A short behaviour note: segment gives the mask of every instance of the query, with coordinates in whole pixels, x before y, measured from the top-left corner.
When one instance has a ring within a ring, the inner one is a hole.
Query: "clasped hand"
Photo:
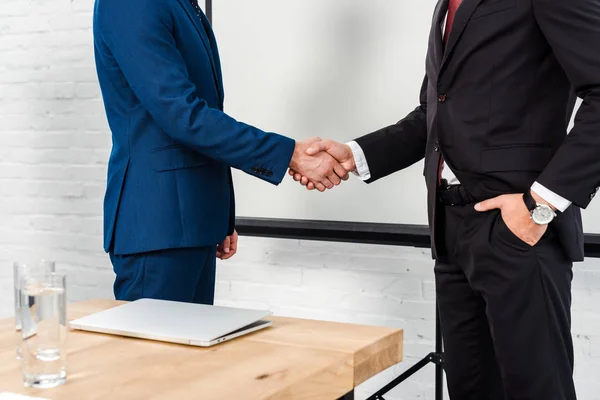
[[[355,162],[350,146],[329,140],[322,140],[319,138],[313,138],[302,142],[297,142],[295,151],[291,161],[289,173],[298,182],[309,190],[317,189],[322,192],[340,184],[342,180],[347,180],[350,172],[355,170]]]

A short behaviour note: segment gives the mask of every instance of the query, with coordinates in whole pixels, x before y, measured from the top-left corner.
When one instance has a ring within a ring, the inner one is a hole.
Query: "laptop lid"
[[[111,333],[120,335],[187,344],[212,342],[216,339],[253,324],[272,313],[267,310],[254,310],[151,299],[140,299],[69,322],[72,328],[103,333]]]

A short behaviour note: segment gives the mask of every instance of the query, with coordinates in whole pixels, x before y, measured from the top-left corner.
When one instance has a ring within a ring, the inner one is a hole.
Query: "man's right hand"
[[[311,182],[311,188],[315,188],[321,192],[340,184],[342,180],[347,180],[349,171],[343,166],[331,155],[321,150],[318,144],[321,140],[320,138],[312,138],[307,140],[296,143],[295,149],[289,166],[290,170],[298,174],[309,182]]]
[[[335,159],[345,171],[350,172],[356,170],[356,166],[353,153],[350,146],[330,140],[324,140],[322,141],[314,141],[306,151],[306,155],[314,156],[320,153],[327,153]],[[292,168],[291,167],[289,173],[293,176],[295,181],[299,182],[309,190],[317,189],[320,190],[317,184],[311,178]]]

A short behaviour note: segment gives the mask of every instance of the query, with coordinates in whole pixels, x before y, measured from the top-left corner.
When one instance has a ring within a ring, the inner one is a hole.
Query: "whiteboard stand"
[[[247,218],[242,217],[237,219],[237,228],[239,235],[263,237],[374,244],[426,248],[430,247],[429,229],[423,225],[410,225],[399,223],[387,223],[388,219],[382,219],[383,223],[345,222],[333,221],[314,221],[298,219],[283,219],[288,217],[284,215],[280,219],[251,217],[254,215],[273,215],[269,208],[263,208],[261,212],[244,211]],[[435,364],[435,400],[443,400],[443,376],[444,372],[443,345],[438,311],[436,308],[436,331],[435,350],[369,398],[369,400],[385,400],[383,396],[395,387],[420,370],[431,363]],[[600,230],[595,234],[586,234],[584,243],[586,257],[600,257]],[[212,24],[213,16],[213,0],[205,0],[204,12]],[[361,18],[359,7],[343,17],[349,19],[349,23],[357,22],[354,18]],[[232,58],[227,62],[235,65],[239,49],[231,49]],[[423,29],[422,34],[428,34],[429,28],[420,24],[416,24],[409,27]],[[256,7],[256,2],[237,0],[241,4],[251,7]],[[343,0],[330,1],[321,4],[343,4]],[[334,57],[349,57],[346,53],[336,53]],[[320,49],[329,52],[331,42]],[[346,39],[346,31],[337,32],[342,38]],[[343,76],[338,84],[344,85],[347,78]],[[588,221],[600,221],[600,218],[588,218]],[[422,66],[418,66],[418,76],[421,76]],[[272,4],[267,0],[262,0],[262,4]],[[351,77],[358,71],[348,71]],[[412,2],[417,3],[436,3],[429,0],[425,2]],[[228,3],[222,2],[225,11]],[[395,54],[399,57],[405,58],[404,54]],[[352,398],[350,394],[343,400],[348,400]],[[309,207],[308,219],[312,217]],[[270,50],[266,45],[264,51]],[[251,114],[253,110],[245,110]],[[406,106],[414,107],[412,103]],[[421,183],[422,178],[417,176]],[[230,5],[236,1],[230,1]],[[330,59],[324,59],[325,63]],[[301,1],[306,4],[307,0]]]
[[[385,386],[367,399],[368,400],[385,400],[384,395],[390,391],[430,363],[435,363],[435,400],[443,400],[443,350],[442,339],[440,323],[439,312],[436,301],[436,338],[435,351],[430,353],[425,357]]]
[[[207,18],[212,25],[212,0],[205,0],[205,14],[207,17]]]

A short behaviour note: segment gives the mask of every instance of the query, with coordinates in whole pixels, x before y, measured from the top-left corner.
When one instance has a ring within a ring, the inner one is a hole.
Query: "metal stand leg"
[[[429,354],[406,371],[367,399],[368,400],[385,400],[383,396],[414,374],[430,363],[434,363],[436,365],[435,370],[435,400],[443,400],[443,363],[442,340],[441,329],[440,325],[439,312],[436,303],[436,351]]]
[[[207,18],[212,25],[212,0],[205,0],[205,14],[207,17]]]
[[[440,321],[439,310],[436,303],[436,348],[435,352],[440,358],[435,367],[435,400],[443,400],[444,388],[443,352],[443,342],[441,330]]]

